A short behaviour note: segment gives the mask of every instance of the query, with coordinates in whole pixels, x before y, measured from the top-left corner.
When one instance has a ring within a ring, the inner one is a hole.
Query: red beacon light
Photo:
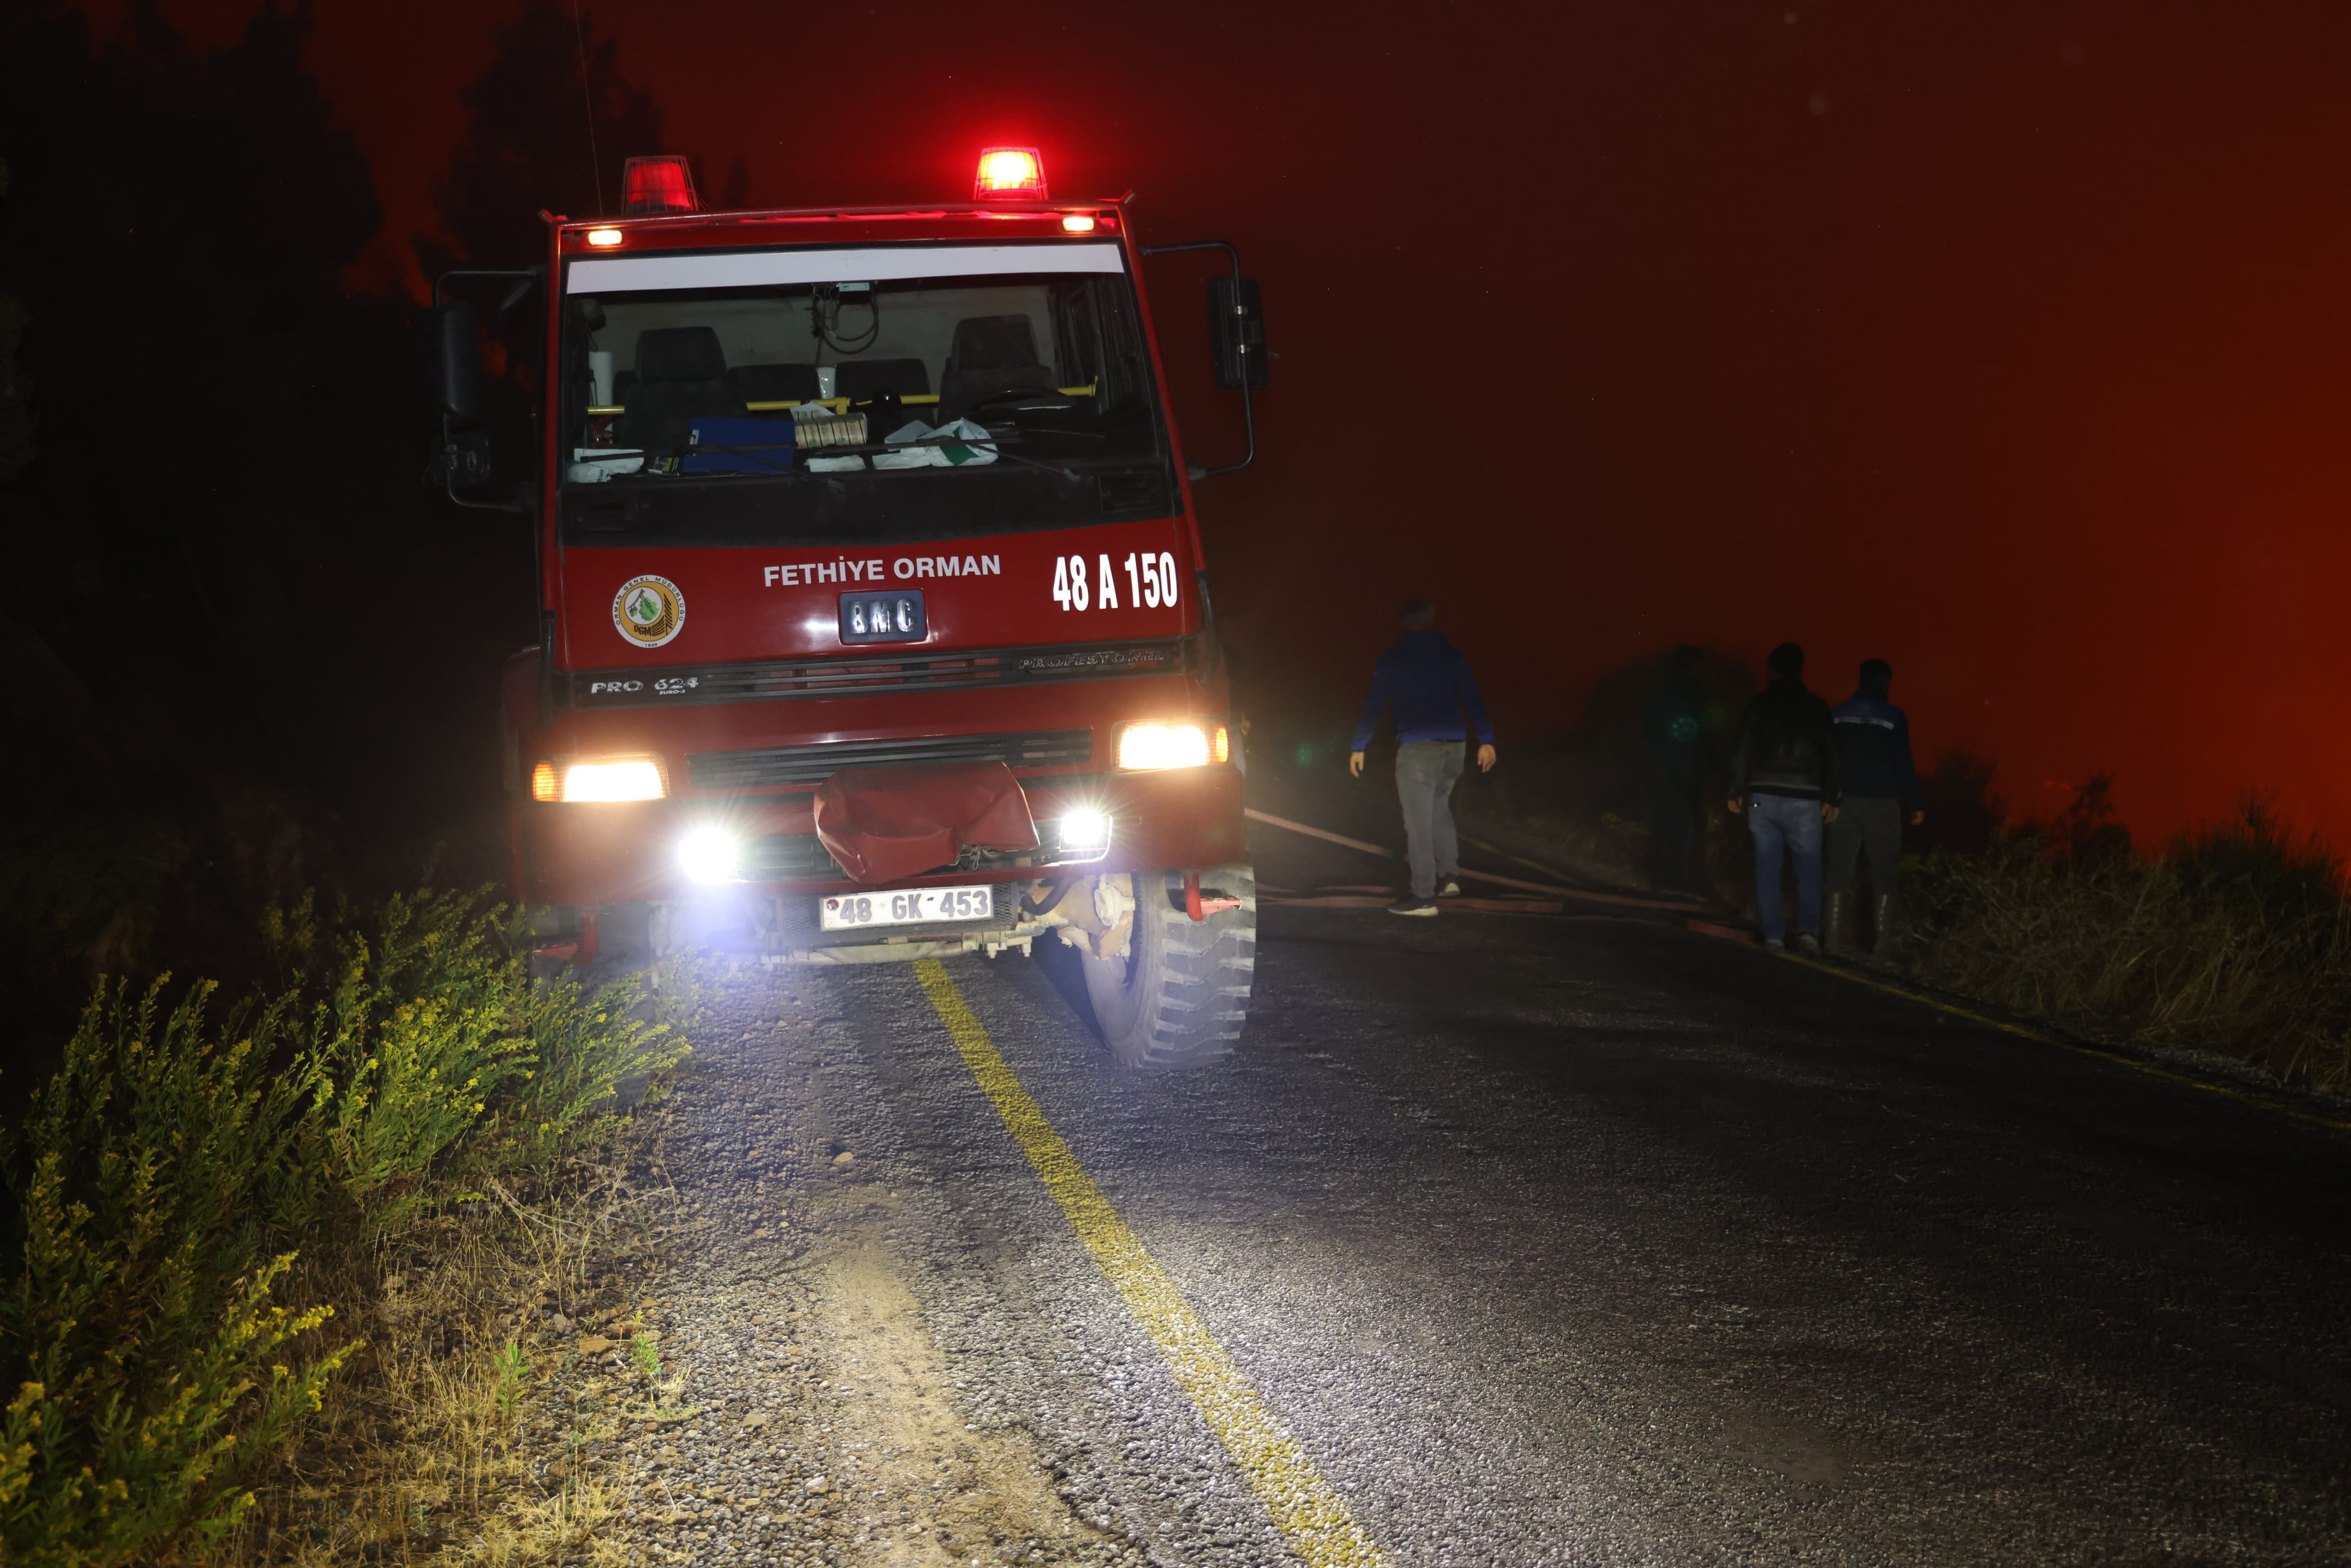
[[[979,158],[973,193],[973,200],[1045,200],[1049,194],[1038,149],[1019,147],[996,147],[984,150]]]
[[[634,216],[697,212],[698,204],[687,159],[681,155],[630,157],[624,165],[624,197],[626,213]]]

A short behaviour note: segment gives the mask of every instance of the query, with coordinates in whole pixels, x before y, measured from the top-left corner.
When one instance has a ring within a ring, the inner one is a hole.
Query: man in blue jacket
[[[1384,711],[1393,707],[1398,749],[1395,774],[1407,836],[1411,881],[1411,895],[1388,907],[1391,914],[1431,917],[1437,913],[1437,897],[1458,895],[1458,846],[1449,794],[1463,770],[1466,738],[1472,727],[1479,742],[1477,758],[1481,772],[1492,769],[1497,757],[1492,727],[1467,659],[1433,628],[1437,613],[1428,601],[1415,599],[1403,607],[1404,635],[1379,657],[1353,744],[1350,773],[1361,776],[1368,746]]]
[[[1844,795],[1841,815],[1827,827],[1825,926],[1830,953],[1844,952],[1844,922],[1860,857],[1866,852],[1874,896],[1871,958],[1882,961],[1891,956],[1892,919],[1903,822],[1923,822],[1922,797],[1913,758],[1906,714],[1889,701],[1891,667],[1884,659],[1869,659],[1860,665],[1858,688],[1851,698],[1833,709],[1834,729],[1842,767]]]

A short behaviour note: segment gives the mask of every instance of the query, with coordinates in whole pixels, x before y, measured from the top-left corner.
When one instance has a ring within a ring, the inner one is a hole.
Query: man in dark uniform
[[[1783,853],[1795,862],[1798,891],[1797,948],[1811,956],[1820,955],[1823,826],[1836,820],[1841,794],[1840,760],[1832,732],[1830,709],[1802,684],[1803,649],[1792,642],[1776,647],[1767,660],[1771,679],[1742,714],[1729,765],[1729,810],[1746,815],[1756,851],[1756,893],[1764,946],[1776,951],[1786,946],[1782,900]]]
[[[1882,962],[1891,957],[1896,878],[1904,821],[1915,826],[1923,821],[1922,798],[1905,713],[1889,701],[1891,667],[1884,659],[1870,659],[1862,664],[1855,695],[1833,710],[1834,730],[1841,762],[1844,793],[1840,814],[1827,830],[1825,931],[1831,954],[1846,951],[1844,926],[1858,860],[1866,852],[1874,897],[1871,958]]]

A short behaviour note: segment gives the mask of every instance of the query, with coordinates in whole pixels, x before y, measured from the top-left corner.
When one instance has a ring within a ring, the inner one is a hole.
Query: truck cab
[[[549,223],[537,483],[513,501],[536,531],[541,640],[508,661],[502,698],[511,878],[548,954],[584,965],[708,944],[814,965],[1029,950],[1040,939],[1075,948],[1096,1022],[1115,1059],[1134,1066],[1197,1062],[1229,1051],[1247,1012],[1257,910],[1242,816],[1240,748],[1190,488],[1148,313],[1137,246],[1123,201],[1051,202],[1034,150],[990,149],[969,202],[904,209],[702,210],[682,159],[632,161],[629,216]],[[468,364],[475,319],[456,274],[435,289],[441,480],[462,504],[466,476],[487,477]],[[1254,288],[1235,269],[1211,291],[1212,350],[1228,385],[1263,384]]]

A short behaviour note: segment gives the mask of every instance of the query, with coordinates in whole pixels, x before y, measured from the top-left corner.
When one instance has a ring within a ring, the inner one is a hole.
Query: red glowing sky
[[[743,155],[759,203],[935,198],[967,186],[971,151],[997,141],[1040,144],[1059,195],[1138,191],[1144,238],[1231,237],[1263,280],[1277,363],[1257,470],[1201,489],[1219,600],[1246,653],[1340,692],[1387,635],[1393,603],[1426,592],[1480,666],[1509,738],[1571,718],[1598,674],[1682,638],[1746,653],[1796,637],[1832,697],[1861,656],[1888,657],[1923,747],[1970,741],[1998,758],[2010,798],[2042,811],[2060,784],[2107,768],[2133,825],[2157,834],[2218,814],[2246,789],[2269,790],[2294,819],[2351,842],[2351,737],[2337,718],[2351,447],[2351,14],[2270,5],[1677,5],[1333,7],[764,5],[601,0],[590,17],[667,111],[670,142],[716,169]],[[438,0],[386,7],[321,0],[311,61],[373,163],[391,215],[378,266],[430,220],[429,183],[461,128],[455,91],[489,56],[484,7]],[[1171,277],[1157,303],[1173,359],[1197,357],[1196,285]],[[233,0],[183,0],[165,8],[201,41],[223,38],[246,9]],[[1199,447],[1230,437],[1228,410],[1187,377],[1178,404]]]

